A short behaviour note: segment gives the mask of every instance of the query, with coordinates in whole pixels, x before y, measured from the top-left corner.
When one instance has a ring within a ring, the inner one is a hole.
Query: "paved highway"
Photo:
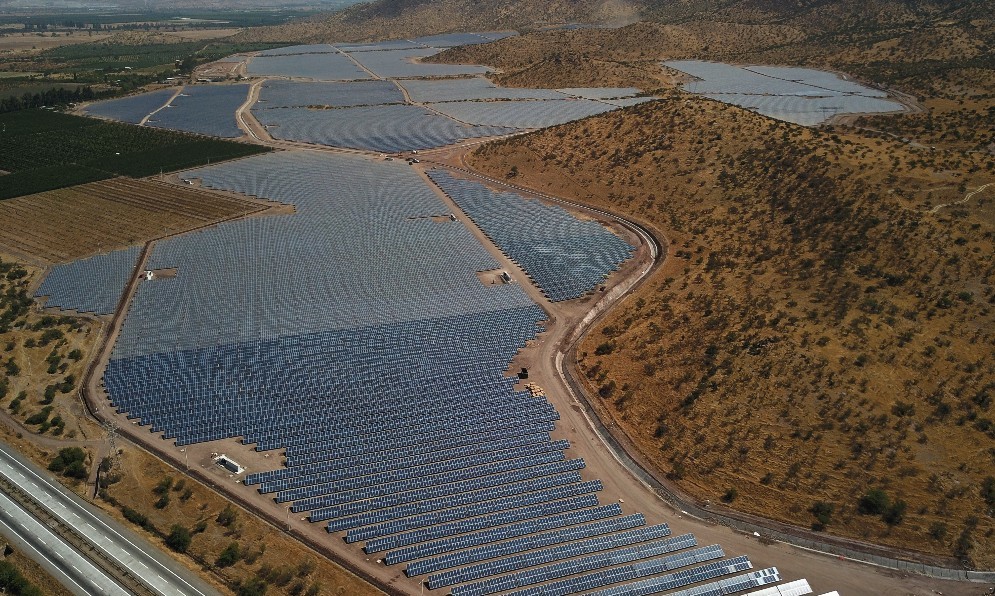
[[[5,495],[0,492],[0,532],[26,555],[36,560],[61,583],[74,593],[82,596],[117,595],[126,596],[130,594],[113,580],[34,517]]]
[[[218,592],[158,551],[158,547],[132,533],[53,481],[48,480],[43,473],[4,445],[0,444],[0,474],[17,486],[46,510],[60,523],[72,528],[116,566],[126,570],[156,593],[173,596],[215,596]],[[31,546],[53,564],[62,562],[67,555],[63,549],[68,549],[82,557],[65,542],[21,508],[8,509],[9,497],[0,494],[3,498],[0,504],[5,514],[7,529],[17,530],[16,524],[26,521],[17,516],[18,511],[34,521],[35,529],[42,528],[44,532]],[[72,579],[77,585],[66,584],[81,594],[128,594],[88,560],[84,562],[88,569],[97,573],[86,572],[77,560]],[[86,584],[81,583],[77,575],[86,576]],[[92,592],[94,582],[98,583],[97,590]],[[61,579],[70,574],[66,570],[62,575]],[[9,519],[15,523],[12,528]]]

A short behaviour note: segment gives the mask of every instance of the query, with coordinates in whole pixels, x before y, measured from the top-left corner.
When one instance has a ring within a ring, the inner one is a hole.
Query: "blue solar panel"
[[[433,170],[428,175],[511,259],[518,263],[552,301],[574,299],[592,290],[632,255],[634,248],[597,222],[580,220],[562,208],[526,198],[514,192],[496,192],[481,183],[455,177],[444,170]]]
[[[48,296],[46,306],[97,314],[111,314],[116,310],[126,285],[135,273],[136,264],[143,248],[137,246],[53,267],[35,293],[36,297]]]

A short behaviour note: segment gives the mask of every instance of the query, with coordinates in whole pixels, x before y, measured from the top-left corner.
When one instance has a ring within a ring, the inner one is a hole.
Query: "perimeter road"
[[[216,596],[218,592],[171,560],[155,546],[120,526],[117,522],[95,512],[77,496],[48,479],[36,468],[15,454],[5,445],[0,444],[0,474],[16,486],[52,515],[58,522],[72,529],[80,535],[112,563],[140,580],[156,593],[167,595],[198,596]],[[103,585],[104,590],[96,593],[114,593],[115,583]]]

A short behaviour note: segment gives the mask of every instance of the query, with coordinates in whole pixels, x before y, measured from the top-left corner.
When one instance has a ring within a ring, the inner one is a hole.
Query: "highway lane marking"
[[[195,593],[204,596],[206,595],[177,574],[133,543],[87,509],[74,501],[44,478],[39,475],[4,450],[0,450],[1,454],[11,463],[19,467],[45,485],[44,487],[38,486],[57,501],[70,503],[89,518],[119,538],[133,549],[133,557],[137,554],[156,565],[159,570],[166,572],[166,575],[173,577]],[[128,567],[125,563],[112,552],[105,550],[106,554],[112,557],[119,563]]]
[[[0,521],[0,526],[7,527],[11,533],[20,538],[24,545],[31,549],[40,559],[50,562],[57,574],[66,579],[75,586],[83,593],[94,593],[82,586],[76,581],[52,562],[50,558],[36,548],[29,540],[17,533],[15,529],[1,520]]]

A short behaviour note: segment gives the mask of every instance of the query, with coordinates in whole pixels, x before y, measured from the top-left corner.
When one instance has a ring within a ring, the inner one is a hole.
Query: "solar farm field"
[[[0,201],[0,248],[36,262],[49,263],[63,262],[117,249],[151,239],[257,211],[261,205],[248,201],[157,182],[117,178],[103,181]]]
[[[644,490],[591,435],[558,367],[557,351],[594,305],[605,306],[652,268],[655,246],[635,225],[561,203],[458,168],[455,148],[403,160],[386,154],[445,147],[473,138],[504,135],[573,121],[647,101],[636,89],[501,89],[478,75],[484,67],[422,64],[439,46],[486,42],[491,34],[459,34],[379,44],[294,46],[248,57],[252,85],[198,85],[155,114],[147,126],[184,127],[224,137],[245,98],[255,98],[248,122],[254,141],[288,150],[185,169],[177,176],[190,185],[120,179],[11,200],[11,216],[34,222],[56,207],[90,201],[91,244],[76,262],[54,266],[36,294],[54,307],[106,315],[115,310],[140,257],[141,268],[169,273],[136,279],[87,387],[120,417],[123,432],[153,443],[166,460],[180,450],[205,472],[228,475],[227,495],[283,520],[308,540],[352,562],[383,585],[414,595],[429,590],[456,596],[598,593],[607,596],[681,590],[682,595],[734,593],[781,582],[768,552],[726,553],[712,530],[674,535],[655,493]],[[29,246],[35,260],[71,261],[73,230],[25,227],[21,237],[0,240],[0,246]],[[261,209],[261,200],[289,206],[272,217],[222,218]],[[121,119],[132,119],[159,99],[116,104]],[[522,385],[512,370],[528,365],[546,389]],[[217,453],[239,460],[236,470],[218,471]],[[137,140],[159,132],[128,126]],[[160,238],[143,252],[134,244],[153,236]],[[791,594],[812,592],[803,580]],[[318,145],[295,150],[289,142]]]
[[[0,115],[0,124],[4,132],[0,134],[0,169],[12,172],[2,178],[4,183],[0,188],[0,200],[120,176],[140,177],[270,151],[264,147],[110,122],[41,110],[31,110]]]
[[[807,126],[819,125],[837,114],[900,112],[904,109],[903,105],[888,98],[885,92],[840,77],[832,73],[802,68],[751,66],[741,67],[720,63],[690,60],[664,62],[665,66],[692,76],[696,79],[683,85],[686,90],[726,103],[753,110],[776,119]]]

